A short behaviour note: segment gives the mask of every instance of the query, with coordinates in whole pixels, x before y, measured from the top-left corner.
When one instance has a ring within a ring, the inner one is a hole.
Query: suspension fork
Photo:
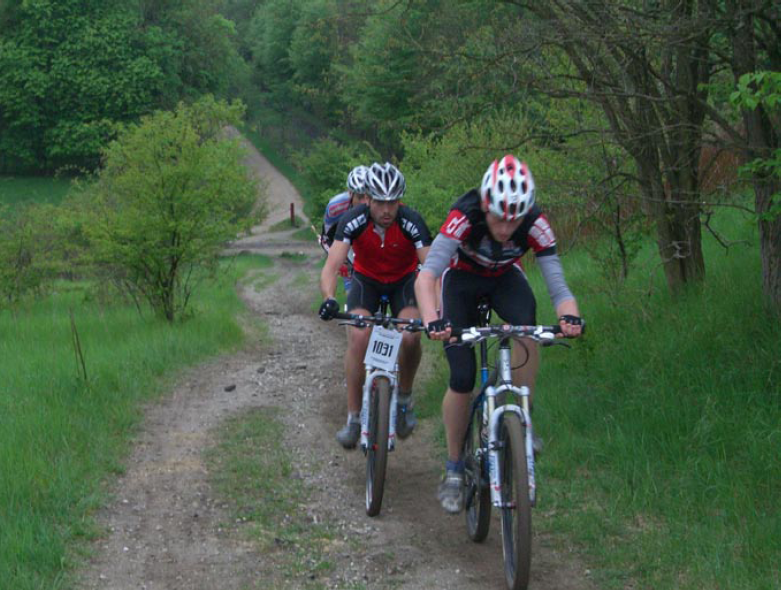
[[[525,452],[528,472],[529,496],[533,506],[536,500],[536,486],[533,448],[532,425],[529,409],[529,402],[530,390],[525,386],[517,387],[512,384],[511,365],[511,341],[503,340],[500,346],[499,377],[498,385],[490,385],[485,389],[485,393],[489,415],[488,432],[489,470],[492,504],[497,507],[503,508],[501,496],[502,467],[499,460],[501,444],[499,433],[504,414],[508,412],[516,414],[526,427],[525,438]],[[520,406],[514,403],[505,403],[497,407],[496,400],[498,396],[507,393],[512,393],[519,397],[521,402]]]
[[[369,413],[371,393],[375,380],[381,377],[387,378],[391,386],[390,415],[388,437],[388,449],[392,451],[395,447],[396,431],[396,410],[398,395],[398,383],[395,374],[384,370],[372,367],[367,367],[365,380],[362,394],[362,403],[360,416],[361,422],[361,437],[360,441],[361,447],[365,452],[368,446],[369,424]],[[398,372],[398,364],[395,371]]]

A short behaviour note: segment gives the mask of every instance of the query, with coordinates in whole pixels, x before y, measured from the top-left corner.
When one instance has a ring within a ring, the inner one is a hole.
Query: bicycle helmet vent
[[[376,163],[372,164],[367,175],[366,185],[368,193],[373,199],[385,201],[393,201],[401,199],[404,194],[406,186],[403,174],[393,165],[387,162],[383,165]]]
[[[531,174],[526,164],[512,155],[507,155],[502,158],[493,162],[484,175],[481,188],[481,197],[485,208],[505,220],[511,221],[519,219],[528,213],[535,201],[535,185]]]
[[[369,169],[366,166],[360,165],[352,169],[347,178],[347,187],[350,192],[360,194],[367,194],[366,184],[367,174]]]

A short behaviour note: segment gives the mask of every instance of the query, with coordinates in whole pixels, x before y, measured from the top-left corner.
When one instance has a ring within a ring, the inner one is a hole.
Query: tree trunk
[[[781,315],[781,216],[772,217],[771,211],[773,196],[781,191],[781,183],[768,172],[754,174],[753,182],[755,197],[755,208],[758,216],[763,291],[768,303],[776,314]],[[726,3],[732,20],[738,24],[732,30],[733,56],[732,69],[736,81],[744,74],[756,71],[756,44],[753,11],[756,7],[751,0]],[[770,159],[775,151],[779,149],[779,132],[761,104],[752,110],[743,109],[743,119],[746,131],[746,145],[744,149],[747,162],[759,158]]]
[[[682,202],[669,198],[668,193],[674,193],[665,189],[661,174],[654,168],[652,159],[640,164],[641,188],[647,212],[655,222],[657,247],[661,258],[668,287],[672,293],[679,293],[686,284],[701,280],[706,272],[701,245],[701,227],[699,215],[699,204],[690,202]]]

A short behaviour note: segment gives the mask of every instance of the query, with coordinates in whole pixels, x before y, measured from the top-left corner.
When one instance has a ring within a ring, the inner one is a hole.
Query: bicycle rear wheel
[[[383,497],[388,453],[388,446],[390,411],[390,381],[386,378],[380,377],[375,380],[370,396],[368,440],[366,458],[366,511],[368,516],[376,516],[380,511]]]
[[[474,409],[467,431],[464,443],[463,453],[465,462],[465,514],[468,537],[475,542],[483,542],[489,532],[491,509],[490,487],[488,472],[488,456],[482,452],[486,446],[482,444],[483,416],[482,404],[478,404]]]
[[[499,459],[501,471],[502,501],[502,533],[505,575],[508,588],[512,590],[525,590],[528,585],[531,562],[531,508],[525,448],[525,427],[519,417],[512,413],[504,413],[499,435],[501,444]]]

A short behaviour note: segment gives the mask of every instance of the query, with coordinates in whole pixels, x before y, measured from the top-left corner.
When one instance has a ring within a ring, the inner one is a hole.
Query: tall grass
[[[219,282],[200,291],[195,302],[197,312],[192,319],[172,326],[154,317],[141,317],[133,306],[101,303],[91,299],[92,290],[85,285],[62,284],[60,290],[47,298],[29,303],[24,309],[0,310],[0,511],[0,588],[29,589],[67,587],[75,540],[91,533],[90,513],[103,499],[100,480],[120,470],[127,443],[140,416],[140,402],[154,398],[165,389],[162,379],[203,358],[240,345],[244,336],[235,319],[241,307],[234,288],[235,280],[249,267],[259,262],[245,256],[233,264]],[[71,313],[86,367],[86,381],[77,359]]]
[[[43,202],[57,204],[63,199],[70,189],[70,181],[66,179],[47,177],[20,177],[0,176],[0,204],[35,203]]]
[[[744,227],[753,247],[735,246],[726,252],[708,235],[704,240],[708,273],[704,284],[674,299],[668,295],[658,269],[652,277],[640,272],[616,297],[597,279],[598,270],[585,258],[568,257],[564,265],[589,325],[589,334],[570,351],[546,350],[536,406],[536,424],[549,444],[542,464],[542,513],[550,514],[553,526],[571,533],[584,544],[599,567],[601,587],[622,587],[631,579],[643,588],[778,588],[781,557],[781,517],[779,510],[781,471],[781,421],[779,384],[781,338],[763,310],[760,263],[756,237],[748,221],[732,214],[723,216],[723,226]],[[655,254],[649,247],[645,260],[653,260]]]

